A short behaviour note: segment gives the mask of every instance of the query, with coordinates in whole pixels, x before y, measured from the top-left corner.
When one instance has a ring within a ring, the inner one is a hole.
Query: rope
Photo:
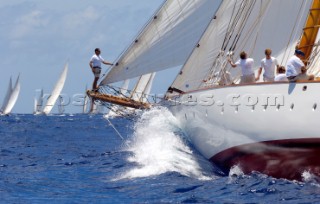
[[[108,118],[106,118],[110,125],[115,131],[119,137],[123,140],[124,140],[124,139],[120,133],[111,122]]]
[[[229,51],[234,51],[244,29],[246,24],[246,22],[250,15],[255,5],[255,1],[242,0],[241,4],[236,13],[236,7],[237,3],[234,5],[230,21],[229,22],[226,34],[222,45],[221,50],[218,55],[213,62],[210,70],[207,75],[208,77],[206,82],[211,81],[209,84],[219,83],[217,82],[222,79],[222,77],[226,78],[226,73],[227,61],[225,57],[225,51],[229,45]],[[202,82],[199,86],[207,85]],[[237,25],[239,27],[237,31],[236,30]],[[217,76],[214,75],[219,71]],[[236,36],[232,39],[232,36]]]

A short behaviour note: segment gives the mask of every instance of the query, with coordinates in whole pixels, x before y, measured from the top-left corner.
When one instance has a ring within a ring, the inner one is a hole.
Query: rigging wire
[[[106,119],[109,123],[110,125],[115,131],[120,138],[124,141],[124,138],[120,133],[111,122],[109,119],[109,118],[106,117]]]
[[[208,79],[215,79],[209,83],[212,84],[216,83],[222,78],[226,78],[226,72],[225,67],[226,69],[227,63],[225,57],[225,52],[229,44],[229,53],[231,58],[234,50],[238,42],[245,27],[247,19],[248,19],[255,5],[255,1],[253,0],[251,1],[243,0],[240,4],[239,8],[236,13],[236,6],[238,2],[235,3],[225,36],[221,49],[221,50],[213,62],[210,70],[208,75],[207,73]],[[217,76],[215,76],[218,70],[220,70]],[[200,88],[203,84],[204,86],[203,82],[200,84]],[[236,36],[232,39],[232,38],[233,36]]]

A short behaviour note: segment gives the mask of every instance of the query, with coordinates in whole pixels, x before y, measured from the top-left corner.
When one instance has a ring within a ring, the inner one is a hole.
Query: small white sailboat
[[[63,98],[61,95],[59,95],[58,100],[58,111],[59,115],[63,115],[65,111],[65,106]]]
[[[46,115],[50,114],[51,111],[55,104],[59,97],[60,99],[60,106],[57,108],[59,108],[59,114],[61,114],[60,111],[64,112],[65,111],[61,109],[62,103],[62,99],[60,95],[65,83],[67,75],[68,67],[68,63],[66,63],[62,72],[54,88],[45,105],[42,108],[43,100],[43,92],[41,89],[41,94],[38,100],[35,100],[35,107],[34,114],[46,114]],[[40,109],[44,108],[43,109],[43,110]]]
[[[10,78],[9,84],[6,95],[4,99],[3,105],[2,106],[0,112],[1,115],[5,115],[9,114],[12,110],[18,98],[20,91],[20,74],[17,79],[14,87],[12,87],[12,79]]]
[[[82,113],[84,114],[88,113],[88,109],[87,111],[88,108],[89,98],[85,93],[83,100]],[[86,94],[87,88],[87,87],[86,85],[85,92]]]

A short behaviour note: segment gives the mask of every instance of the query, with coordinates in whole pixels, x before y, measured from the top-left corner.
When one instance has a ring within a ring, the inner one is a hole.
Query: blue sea
[[[255,172],[249,175],[243,175],[240,169],[235,167],[229,175],[222,175],[216,168],[197,152],[179,126],[178,122],[166,109],[155,109],[143,113],[139,116],[132,118],[119,118],[107,119],[102,115],[89,115],[85,114],[40,116],[16,114],[0,117],[0,203],[291,203],[320,203],[320,184],[307,175],[304,182],[291,181],[283,179],[277,179]]]

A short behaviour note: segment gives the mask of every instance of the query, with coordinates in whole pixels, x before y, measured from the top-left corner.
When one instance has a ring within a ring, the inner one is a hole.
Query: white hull
[[[177,118],[195,146],[206,158],[211,160],[228,152],[235,152],[234,148],[241,147],[249,148],[245,150],[247,154],[256,153],[264,148],[250,149],[250,144],[263,144],[277,141],[320,140],[319,128],[320,114],[320,83],[314,82],[309,83],[278,83],[262,84],[230,86],[221,88],[214,88],[186,93],[174,99],[176,102],[171,102],[170,109]],[[237,161],[241,164],[241,159],[238,159]],[[272,158],[273,162],[278,158]],[[275,103],[275,96],[278,100]]]

